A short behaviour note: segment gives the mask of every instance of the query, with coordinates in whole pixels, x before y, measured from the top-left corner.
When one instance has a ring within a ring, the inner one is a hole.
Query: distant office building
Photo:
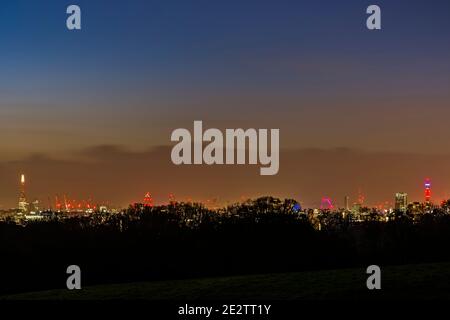
[[[22,173],[20,183],[19,198],[18,207],[20,211],[24,213],[28,212],[28,205],[26,197],[25,188],[25,175],[23,174]]]
[[[408,211],[414,214],[416,214],[423,213],[425,209],[425,204],[423,203],[418,202],[415,202],[408,204]]]
[[[344,199],[344,209],[347,211],[349,211],[349,196],[345,196]]]
[[[408,204],[407,199],[407,193],[396,193],[395,196],[395,209],[400,211],[402,212],[406,212]]]
[[[35,199],[32,203],[32,208],[31,210],[36,213],[39,213],[40,211],[40,203],[38,199]]]

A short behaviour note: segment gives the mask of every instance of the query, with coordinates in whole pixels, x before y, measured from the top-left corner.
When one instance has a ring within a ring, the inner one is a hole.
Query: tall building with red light
[[[424,193],[425,195],[425,203],[430,203],[431,199],[431,182],[429,178],[428,177],[425,181],[424,185],[425,189]]]
[[[19,195],[19,199],[18,206],[20,211],[24,213],[28,211],[28,205],[26,197],[26,189],[25,182],[26,184],[25,175],[23,174],[21,174],[20,185]]]

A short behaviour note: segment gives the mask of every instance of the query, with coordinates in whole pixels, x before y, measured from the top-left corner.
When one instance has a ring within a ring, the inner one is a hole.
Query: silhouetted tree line
[[[440,261],[450,261],[450,216],[446,214],[423,214],[413,219],[406,214],[396,213],[396,218],[388,222],[370,221],[354,224],[340,214],[331,213],[320,216],[321,231],[314,227],[314,223],[308,215],[297,212],[294,201],[266,197],[230,206],[223,210],[212,211],[199,204],[176,203],[166,206],[154,207],[134,206],[119,214],[99,214],[88,217],[76,217],[29,223],[25,227],[11,222],[0,223],[0,293],[21,292],[65,287],[67,266],[75,264],[81,267],[83,285],[168,279],[259,273],[285,272],[343,267]]]

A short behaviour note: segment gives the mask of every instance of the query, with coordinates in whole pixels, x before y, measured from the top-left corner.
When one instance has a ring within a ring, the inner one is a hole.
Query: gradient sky
[[[241,195],[273,194],[294,197],[313,206],[324,194],[340,199],[347,193],[353,196],[362,187],[372,203],[391,199],[394,192],[404,191],[419,199],[422,179],[432,173],[438,193],[445,197],[450,186],[450,175],[445,167],[450,135],[450,2],[445,0],[427,1],[305,1],[102,1],[37,1],[3,0],[0,7],[0,206],[15,206],[17,195],[17,175],[24,170],[30,178],[30,193],[42,199],[60,192],[84,198],[88,194],[124,205],[149,189],[162,198],[170,191],[203,199],[209,197],[236,199]],[[170,132],[179,127],[191,128],[194,120],[203,120],[205,127],[232,128],[280,128],[283,153],[279,177],[259,177],[257,168],[245,167],[246,183],[229,180],[242,175],[242,168],[176,168],[170,164]],[[82,11],[82,31],[68,31],[65,26],[66,7],[71,4],[79,4]],[[365,26],[367,5],[376,3],[382,8],[382,31],[368,31]],[[338,164],[343,149],[347,163]],[[429,163],[440,164],[431,169]]]

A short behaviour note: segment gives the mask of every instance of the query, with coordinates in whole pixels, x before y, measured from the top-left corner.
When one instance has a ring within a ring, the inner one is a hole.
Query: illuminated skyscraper
[[[424,185],[425,189],[425,203],[428,204],[430,203],[431,199],[431,182],[429,178],[428,177],[425,181]]]
[[[395,196],[395,210],[398,210],[402,212],[406,212],[408,203],[407,200],[407,193],[396,193]]]
[[[26,195],[25,182],[26,182],[24,173],[21,175],[20,184],[20,191],[18,207],[21,212],[26,213],[28,210],[28,204],[26,199]]]

